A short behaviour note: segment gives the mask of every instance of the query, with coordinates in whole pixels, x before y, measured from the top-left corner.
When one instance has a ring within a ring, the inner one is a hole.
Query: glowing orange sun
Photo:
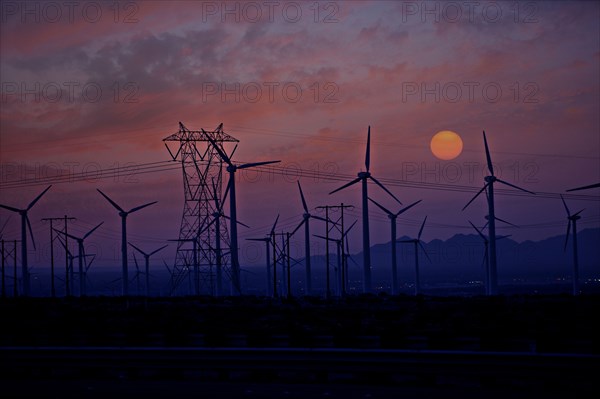
[[[442,160],[451,160],[457,157],[461,154],[463,147],[463,142],[460,136],[455,132],[447,130],[443,130],[435,134],[431,140],[430,147],[433,155]]]

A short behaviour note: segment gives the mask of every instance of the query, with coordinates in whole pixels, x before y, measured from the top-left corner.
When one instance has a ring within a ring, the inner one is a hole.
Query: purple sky
[[[367,126],[372,128],[371,173],[381,179],[412,183],[388,187],[406,204],[423,198],[423,202],[399,219],[399,234],[415,235],[423,216],[429,216],[423,239],[447,238],[457,233],[471,233],[467,218],[481,224],[487,208],[483,197],[461,213],[472,192],[425,189],[423,183],[481,187],[485,174],[482,132],[485,128],[497,172],[503,179],[536,192],[564,193],[565,189],[600,182],[600,5],[596,2],[479,2],[470,9],[465,2],[319,2],[318,13],[313,2],[133,2],[121,3],[117,14],[111,2],[80,2],[72,9],[59,3],[1,2],[0,55],[1,95],[0,125],[1,203],[22,208],[45,187],[44,176],[71,171],[76,173],[169,160],[161,139],[177,131],[179,120],[191,129],[212,129],[223,121],[225,131],[241,141],[235,157],[239,162],[279,159],[289,175],[239,175],[238,196],[239,219],[253,227],[240,230],[240,240],[265,233],[279,212],[283,227],[292,228],[301,220],[302,210],[293,172],[297,168],[355,176],[363,168]],[[179,169],[133,176],[56,184],[30,213],[37,241],[47,244],[48,228],[38,219],[66,214],[79,218],[72,231],[81,235],[100,221],[106,222],[92,239],[108,258],[119,251],[119,218],[95,189],[102,189],[126,209],[156,199],[160,203],[130,217],[130,240],[149,250],[178,235],[183,202],[182,176]],[[557,198],[497,195],[497,215],[522,227],[501,230],[519,241],[563,234],[567,226],[563,208]],[[311,178],[306,173],[300,178],[310,207],[343,202],[357,206],[349,220],[360,216],[360,190],[358,186],[330,196],[326,194],[344,183]],[[464,140],[464,152],[452,161],[437,160],[428,145],[437,130],[455,130]],[[579,228],[598,227],[600,218],[597,189],[566,197],[572,210],[586,208]],[[389,241],[389,220],[372,206],[371,243],[375,244]],[[384,192],[373,185],[370,195],[394,210],[396,205]],[[4,232],[5,239],[19,236],[20,226],[13,215]],[[360,227],[352,231],[352,252],[360,251]],[[0,227],[12,213],[0,210]],[[164,253],[165,260],[174,257],[174,246]],[[39,182],[36,186],[23,185],[23,180]]]

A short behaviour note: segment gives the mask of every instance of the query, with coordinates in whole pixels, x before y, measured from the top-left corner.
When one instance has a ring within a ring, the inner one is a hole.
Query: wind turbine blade
[[[486,183],[483,187],[483,188],[479,190],[475,196],[462,208],[462,212],[463,211],[479,196],[483,191],[487,189],[487,186],[491,183]]]
[[[271,235],[275,233],[276,226],[278,222],[280,215],[278,214],[274,223],[270,232]]]
[[[560,196],[563,204],[567,213],[568,217],[572,216],[571,215],[566,203],[562,195],[562,193]]]
[[[486,137],[485,131],[483,131],[483,135],[485,148],[487,162],[488,168],[492,176],[494,176],[494,172],[493,167],[491,160],[490,154]]]
[[[585,208],[575,213],[573,216],[577,216],[582,212],[586,209]]]
[[[369,175],[369,178],[379,186],[385,191],[401,205],[402,205],[401,201],[390,191],[381,183],[375,178],[374,177]]]
[[[136,275],[139,274],[139,269],[137,259],[135,255],[135,252],[132,253],[134,259],[135,265],[137,271]]]
[[[330,195],[341,190],[350,186],[356,183],[361,181],[362,179],[363,178],[359,177],[350,182],[329,193]]]
[[[165,259],[162,259],[163,263],[167,270],[168,270],[169,274],[173,274],[172,273],[170,268],[164,260]]]
[[[303,206],[305,213],[309,214],[308,209],[303,193],[299,180],[297,182],[300,193]]]
[[[425,224],[427,219],[427,215],[424,219],[424,220],[420,228],[418,235],[417,240],[420,240],[423,230]]]
[[[167,247],[169,245],[165,245],[161,247],[150,253],[148,256],[152,256],[153,254],[157,253]]]
[[[154,204],[158,202],[159,201],[154,201],[149,203],[133,208],[128,212],[126,213],[132,213],[140,210],[144,208]]]
[[[91,266],[94,261],[96,257],[96,254],[92,254],[88,256],[92,256],[92,258],[89,263],[86,263],[86,270],[85,268],[86,273],[88,272],[91,267]]]
[[[421,242],[422,241],[418,241],[418,244],[429,261],[431,264],[432,262],[425,249]]]
[[[246,224],[238,220],[235,222],[240,225],[247,228],[249,228],[251,227]]]
[[[27,210],[31,209],[40,198],[53,186],[51,185],[50,185],[30,203],[26,209]]]
[[[566,190],[568,192],[581,190],[585,190],[587,189],[600,187],[600,183],[596,183],[596,184],[589,185]]]
[[[352,224],[346,231],[342,236],[342,240],[345,237],[347,237],[347,234],[350,232],[357,222],[358,221],[354,221]]]
[[[82,251],[83,261],[84,267],[84,271],[87,271],[87,261],[85,251],[85,246],[83,246]]]
[[[83,236],[84,241],[88,236],[89,236],[105,222],[102,222],[100,223],[87,233]]]
[[[370,166],[370,126],[369,124],[368,131],[368,136],[367,141],[366,152],[365,163],[366,171],[369,172]]]
[[[498,236],[497,235],[496,240],[504,239],[512,236],[510,235],[500,235],[502,236]]]
[[[21,212],[21,210],[16,208],[5,205],[0,204],[0,208],[3,208],[17,213]]]
[[[146,256],[147,254],[139,248],[130,242],[127,243],[143,255]]]
[[[225,192],[223,197],[221,201],[221,208],[217,211],[221,212],[223,208],[227,198],[228,194],[230,190],[231,182],[230,178],[227,183]]]
[[[311,218],[325,222],[327,222],[327,219],[317,215],[311,215]],[[332,223],[335,225],[337,225],[337,223],[329,222]]]
[[[278,160],[276,161],[268,161],[260,162],[248,163],[238,166],[237,169],[243,169],[250,168],[258,166],[270,164],[279,163],[282,161]]]
[[[293,236],[300,228],[303,225],[307,222],[307,219],[304,219],[303,217],[303,219],[291,233],[290,236]]]
[[[232,159],[238,147],[238,144],[236,144],[233,149],[230,155],[229,156],[230,159]]]
[[[479,235],[484,241],[485,242],[487,242],[487,239],[477,227],[470,221],[469,222],[474,229],[476,230]]]
[[[535,195],[536,193],[522,188],[515,185],[507,182],[503,180],[497,178],[496,180],[501,183],[512,187],[524,192],[526,192]]]
[[[34,249],[36,249],[35,241],[34,238],[30,221],[27,215],[25,216],[26,218],[27,226],[29,231],[33,246]]]
[[[372,198],[368,197],[368,200],[372,202],[373,203],[387,214],[391,216],[395,215],[390,211],[374,200]]]
[[[488,249],[487,244],[485,247],[484,254],[480,268],[481,266],[482,268],[485,264],[486,260],[488,257]]]
[[[415,202],[402,209],[395,214],[395,216],[398,216],[414,206],[419,203],[423,201],[421,200],[419,200]]]
[[[330,237],[326,237],[321,235],[315,234],[313,234],[313,236],[323,239],[327,241],[335,241],[333,242],[339,241],[338,239],[334,239]]]
[[[516,228],[520,227],[507,221],[497,217],[495,217],[495,219],[506,224],[510,225],[514,227],[518,227]]]
[[[270,239],[268,238],[247,238],[244,240],[250,241],[254,241],[261,242],[270,241]]]
[[[205,129],[201,129],[203,133],[218,153],[222,160],[226,162],[228,165],[232,166],[232,163],[230,159],[227,155],[217,144],[213,139],[213,138],[208,135],[204,130]]]
[[[74,239],[75,240],[79,240],[79,238],[72,235],[73,234],[66,233],[63,231],[59,231],[61,230],[54,229],[56,232],[67,236],[70,238]]]
[[[568,222],[567,231],[565,241],[564,247],[564,251],[566,251],[567,246],[570,232],[571,228],[571,219],[569,219]]]
[[[6,227],[6,226],[10,220],[10,215],[6,220],[4,224],[0,230],[0,237],[2,233]]]
[[[117,204],[105,194],[99,189],[97,189],[98,192],[110,202],[113,207],[114,207],[119,211],[125,213],[125,211]]]

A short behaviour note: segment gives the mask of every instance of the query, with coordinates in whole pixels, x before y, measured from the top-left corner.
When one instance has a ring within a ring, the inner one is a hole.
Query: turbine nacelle
[[[372,177],[371,176],[370,172],[366,171],[362,171],[357,174],[358,178],[362,179],[366,179],[370,177]]]
[[[484,179],[485,182],[488,183],[493,183],[498,180],[497,179],[496,176],[485,176]]]
[[[231,164],[226,167],[227,172],[234,173],[236,172],[238,168],[237,165]]]

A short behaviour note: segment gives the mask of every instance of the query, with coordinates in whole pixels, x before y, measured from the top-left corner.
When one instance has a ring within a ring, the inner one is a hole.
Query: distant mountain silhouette
[[[498,241],[498,273],[500,281],[519,279],[554,280],[561,278],[569,279],[571,275],[573,254],[571,241],[564,252],[564,234],[539,241],[526,241],[519,243],[507,238]],[[484,273],[483,259],[484,253],[484,246],[481,238],[474,234],[457,234],[445,241],[437,239],[423,243],[431,261],[420,251],[419,255],[420,273],[424,284],[431,283],[457,283],[472,280],[479,281],[483,279]],[[580,272],[580,278],[584,279],[598,273],[600,264],[600,228],[583,230],[578,233]],[[391,281],[390,254],[390,242],[371,246],[374,281]],[[412,283],[414,279],[414,245],[398,244],[398,276],[401,283]],[[362,275],[362,252],[352,254],[352,260],[349,264],[350,278],[360,279]],[[312,256],[312,260],[318,270],[322,270],[325,262],[323,256]],[[330,262],[332,266],[336,265],[335,247],[331,245]],[[302,262],[294,269],[303,268]],[[398,240],[409,239],[404,236]]]

